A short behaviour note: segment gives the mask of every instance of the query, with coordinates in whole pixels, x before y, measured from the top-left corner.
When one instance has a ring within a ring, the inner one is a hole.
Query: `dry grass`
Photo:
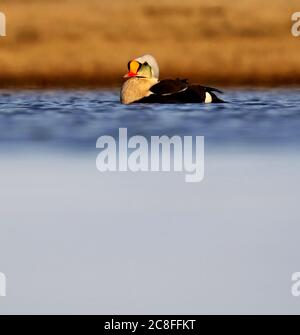
[[[251,84],[269,85],[300,84],[300,38],[296,38],[291,35],[291,14],[300,10],[299,0],[213,0],[162,0],[155,2],[151,0],[1,0],[0,9],[7,16],[7,37],[0,39],[0,85],[4,87],[9,85],[18,86],[88,86],[115,85],[121,82],[121,77],[125,73],[127,61],[131,58],[146,53],[152,53],[159,61],[162,76],[175,76],[188,77],[196,81],[208,84],[235,85]]]

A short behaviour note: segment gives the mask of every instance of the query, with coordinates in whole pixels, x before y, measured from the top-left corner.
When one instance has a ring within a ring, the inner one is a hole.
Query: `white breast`
[[[120,97],[121,99],[121,103],[125,104],[129,104],[135,101],[137,101],[151,94],[150,88],[155,84],[159,81],[158,80],[154,78],[149,79],[147,78],[139,78],[133,77],[135,78],[131,78],[124,82],[123,87],[122,85]]]

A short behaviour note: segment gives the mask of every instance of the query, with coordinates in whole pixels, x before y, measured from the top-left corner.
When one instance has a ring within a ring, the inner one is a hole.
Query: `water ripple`
[[[170,136],[174,134],[185,135],[204,135],[208,141],[222,143],[241,143],[245,142],[266,143],[300,143],[300,110],[299,106],[300,89],[290,90],[233,90],[226,92],[225,98],[229,103],[216,105],[193,104],[175,105],[135,105],[125,106],[120,104],[118,91],[114,90],[84,91],[0,91],[0,139],[2,146],[9,142],[20,143],[32,142],[65,145],[77,145],[95,147],[95,142],[98,137],[104,134],[116,134],[118,127],[127,127],[130,134],[157,135],[165,134]]]

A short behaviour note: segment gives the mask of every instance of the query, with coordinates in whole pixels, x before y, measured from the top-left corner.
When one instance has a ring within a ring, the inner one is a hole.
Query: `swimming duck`
[[[140,103],[220,103],[224,101],[216,96],[215,92],[222,93],[219,89],[189,83],[187,79],[171,79],[159,80],[159,67],[157,62],[153,56],[149,55],[145,55],[134,59],[128,62],[128,73],[123,77],[127,79],[122,85],[120,97],[123,104]]]

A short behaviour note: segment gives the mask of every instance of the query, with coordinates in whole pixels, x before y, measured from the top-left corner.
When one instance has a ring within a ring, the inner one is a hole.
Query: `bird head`
[[[158,79],[159,75],[159,70],[158,65],[154,57],[150,55],[144,55],[144,56],[134,59],[128,62],[128,73],[124,76],[125,78],[134,77],[149,78],[147,79],[154,78]]]

